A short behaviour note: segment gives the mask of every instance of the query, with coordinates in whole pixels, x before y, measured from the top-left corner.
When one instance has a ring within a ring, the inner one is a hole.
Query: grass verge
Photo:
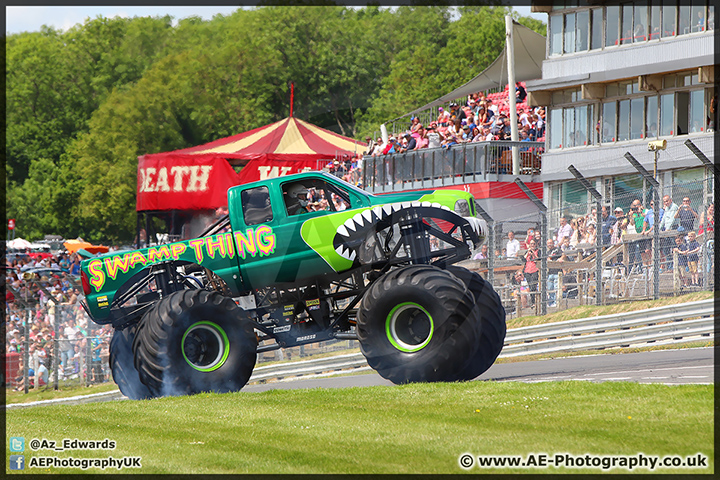
[[[708,291],[701,291],[673,297],[667,297],[656,300],[648,300],[625,302],[605,306],[587,305],[579,306],[545,315],[528,315],[516,318],[507,318],[507,328],[515,328],[591,317],[618,314],[653,308],[697,301],[711,299],[714,292]]]
[[[38,390],[34,389],[30,389],[28,394],[12,390],[6,390],[6,404],[25,403],[60,398],[64,398],[81,395],[85,395],[113,391],[118,389],[117,385],[112,381],[104,383],[92,385],[88,387],[82,386],[62,386],[57,390],[43,387]]]
[[[140,401],[109,402],[74,406],[51,406],[7,411],[6,435],[35,439],[116,440],[117,448],[111,451],[25,451],[27,465],[39,455],[82,458],[142,456],[142,468],[123,473],[308,473],[464,473],[457,462],[462,453],[477,455],[525,455],[532,453],[592,455],[694,455],[700,452],[708,457],[708,467],[690,470],[663,468],[652,473],[714,473],[713,386],[700,385],[669,386],[615,382],[598,383],[564,382],[529,384],[510,382],[471,382],[452,384],[417,384],[400,386],[339,389],[277,390],[259,393],[207,394]],[[570,468],[473,468],[469,473],[602,473],[600,469]],[[81,469],[25,469],[23,473],[82,473]],[[619,468],[611,473],[629,473]],[[632,471],[650,473],[646,468]]]

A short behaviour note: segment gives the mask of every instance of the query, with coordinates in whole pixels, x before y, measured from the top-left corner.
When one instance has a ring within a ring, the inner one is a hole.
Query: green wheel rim
[[[432,317],[427,310],[417,303],[411,302],[405,302],[394,307],[389,313],[386,319],[386,335],[391,344],[400,351],[410,353],[416,352],[422,350],[431,341],[434,331],[434,325]]]
[[[194,369],[203,372],[210,372],[216,370],[222,366],[228,358],[229,352],[229,341],[227,336],[223,329],[215,323],[207,321],[203,321],[195,323],[188,328],[182,338],[181,345],[181,351],[186,362]],[[185,348],[192,350],[192,358],[189,358]]]

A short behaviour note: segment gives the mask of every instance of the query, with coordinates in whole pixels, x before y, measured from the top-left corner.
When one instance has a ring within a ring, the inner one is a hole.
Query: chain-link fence
[[[655,292],[666,296],[714,288],[714,224],[713,179],[711,175],[702,179],[688,182],[675,182],[659,191],[659,225],[657,241],[654,234],[655,193],[651,187],[629,188],[616,182],[612,187],[610,200],[602,199],[599,224],[595,200],[583,190],[569,191],[560,189],[561,195],[547,202],[557,204],[545,213],[545,228],[541,211],[492,224],[491,237],[487,243],[494,246],[493,270],[491,275],[488,259],[476,259],[464,262],[464,266],[479,272],[487,279],[491,279],[509,315],[541,314],[584,304],[606,304],[622,301],[654,298]],[[600,264],[596,261],[598,240],[600,244]],[[658,261],[657,276],[655,272],[655,256]],[[573,202],[566,199],[575,197],[581,200]]]
[[[594,200],[580,186],[570,182],[546,200],[550,207],[545,213],[531,213],[491,224],[489,244],[492,258],[467,260],[461,264],[491,280],[509,316],[541,314],[585,304],[609,303],[653,298],[656,290],[666,296],[702,290],[712,290],[715,286],[713,177],[707,173],[704,178],[674,182],[663,186],[658,193],[661,215],[657,241],[654,235],[655,192],[641,181],[614,179],[614,183],[605,186],[599,223]],[[113,380],[108,363],[112,327],[94,325],[79,303],[83,297],[76,277],[52,272],[31,275],[11,272],[6,279],[7,296],[5,321],[6,359],[3,380],[7,389],[55,388],[88,385]],[[327,342],[258,354],[258,363],[285,360],[359,347],[355,340],[334,340]],[[600,269],[597,263],[598,241],[600,245]]]

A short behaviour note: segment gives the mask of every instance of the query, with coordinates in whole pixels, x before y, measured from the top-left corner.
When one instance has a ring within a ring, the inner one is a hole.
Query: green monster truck
[[[240,390],[249,380],[259,352],[335,339],[357,339],[370,366],[394,383],[470,380],[488,369],[501,351],[506,331],[504,310],[495,290],[477,274],[452,264],[468,258],[484,239],[487,224],[475,216],[474,198],[467,192],[449,190],[419,191],[373,196],[329,174],[310,172],[236,186],[228,190],[228,215],[209,227],[199,238],[91,258],[82,262],[81,280],[86,297],[83,305],[96,324],[110,324],[116,329],[110,345],[110,364],[115,382],[126,396],[134,399],[212,391],[223,392]]]

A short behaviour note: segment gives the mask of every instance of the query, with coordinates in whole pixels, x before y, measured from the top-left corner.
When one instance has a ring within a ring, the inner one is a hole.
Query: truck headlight
[[[471,217],[470,208],[468,203],[465,199],[461,199],[456,201],[455,206],[455,212],[464,217]]]

